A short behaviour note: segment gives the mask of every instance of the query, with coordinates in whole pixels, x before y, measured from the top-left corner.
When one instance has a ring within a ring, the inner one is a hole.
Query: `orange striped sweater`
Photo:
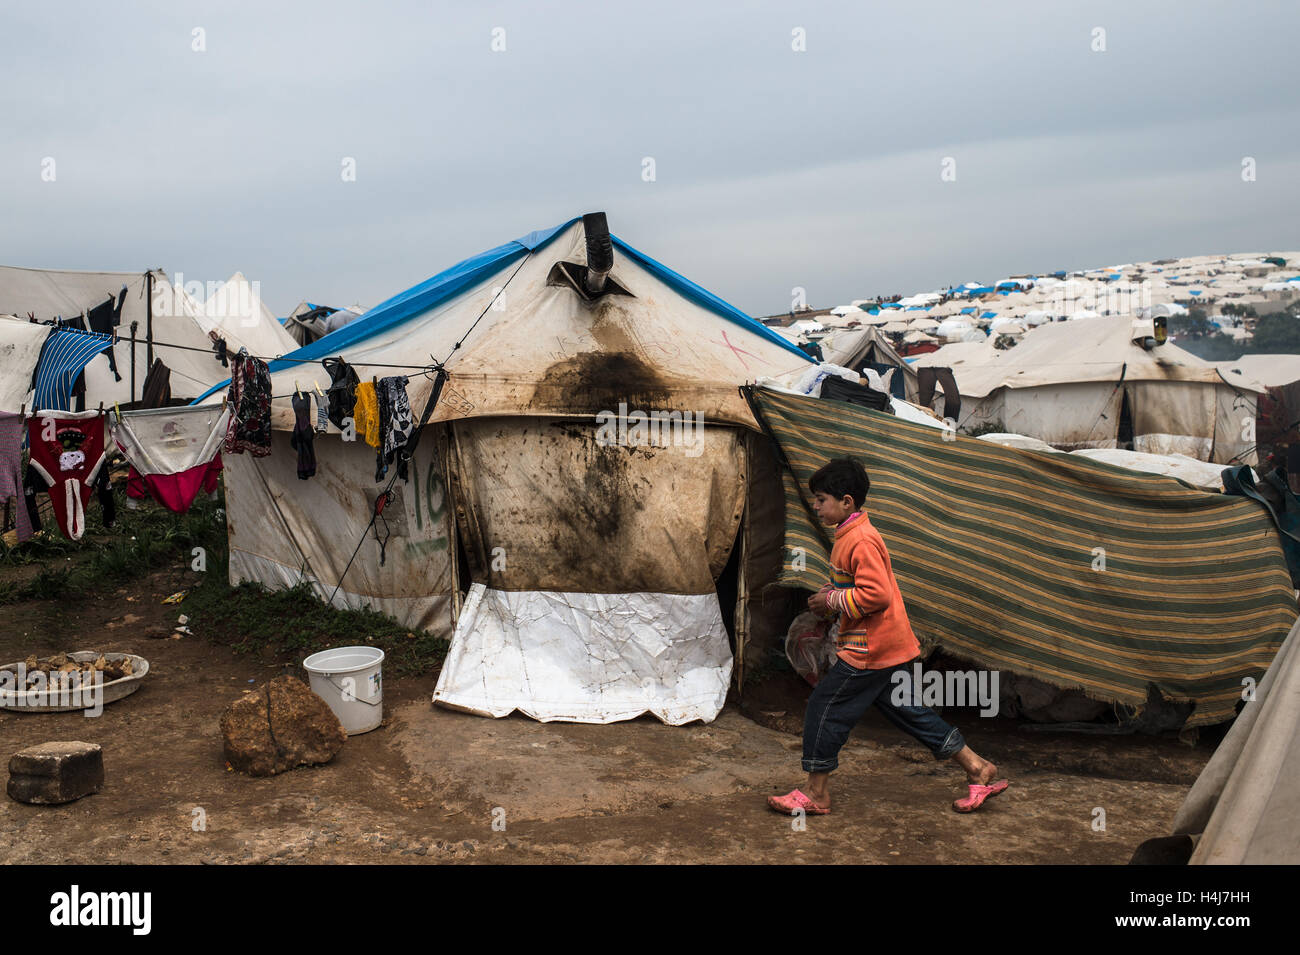
[[[832,582],[827,598],[828,608],[840,614],[840,627],[837,642],[839,657],[857,669],[885,669],[918,657],[921,650],[910,624],[883,539],[863,512],[856,512],[838,526],[831,554]]]

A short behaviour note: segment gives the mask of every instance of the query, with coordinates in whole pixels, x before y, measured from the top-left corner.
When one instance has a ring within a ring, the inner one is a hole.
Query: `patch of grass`
[[[191,567],[195,548],[202,548],[206,572],[192,575],[196,580],[179,611],[191,617],[190,626],[200,638],[231,646],[236,652],[299,656],[341,645],[371,645],[385,650],[387,666],[398,675],[426,673],[444,660],[449,642],[424,631],[413,632],[383,614],[370,610],[338,610],[325,605],[306,583],[284,591],[268,591],[256,584],[228,585],[228,545],[222,495],[215,501],[201,495],[188,512],[178,515],[148,501],[131,510],[118,498],[117,520],[112,527],[104,527],[98,506],[87,507],[87,531],[79,542],[68,541],[52,526],[24,544],[0,551],[0,566],[40,565],[40,571],[26,582],[0,581],[0,604],[59,599],[73,594],[95,596],[110,587],[115,587],[164,566]]]
[[[202,637],[230,645],[238,653],[304,656],[337,646],[366,645],[385,650],[385,665],[398,675],[424,674],[444,660],[450,642],[425,631],[411,631],[387,616],[369,609],[337,609],[324,604],[306,582],[288,590],[268,591],[258,584],[246,583],[230,588],[222,578],[206,577],[184,602],[192,629]]]
[[[40,572],[20,591],[25,599],[50,600],[62,598],[69,592],[73,584],[74,572],[68,568],[55,568],[43,567]]]
[[[102,510],[93,504],[87,508],[86,532],[78,542],[65,539],[51,519],[39,534],[14,548],[0,544],[0,567],[40,566],[40,572],[24,585],[10,581],[0,584],[0,604],[26,600],[59,599],[72,592],[95,595],[99,590],[132,579],[182,558],[188,565],[194,547],[205,548],[209,573],[225,575],[227,542],[222,502],[201,497],[186,514],[178,515],[147,501],[135,510],[123,506],[120,495],[116,522],[110,527],[104,526]]]

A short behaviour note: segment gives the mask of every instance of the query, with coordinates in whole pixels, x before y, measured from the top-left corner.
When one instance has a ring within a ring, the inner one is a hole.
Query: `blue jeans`
[[[890,699],[895,686],[891,679],[894,672],[910,668],[912,661],[884,670],[857,669],[838,659],[817,684],[809,698],[805,718],[802,767],[805,772],[829,772],[838,768],[838,753],[854,727],[873,703],[893,724],[929,748],[938,760],[948,758],[967,745],[960,731],[946,723],[929,707],[897,705]]]

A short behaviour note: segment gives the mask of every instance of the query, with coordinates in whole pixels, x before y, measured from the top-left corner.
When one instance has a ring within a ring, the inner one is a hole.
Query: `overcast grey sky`
[[[754,315],[786,310],[795,285],[817,306],[1029,271],[1082,268],[1175,255],[1300,248],[1299,5],[1290,2],[720,3],[255,3],[8,3],[0,15],[0,264],[93,269],[163,268],[206,282],[243,269],[281,316],[299,300],[373,305],[469,255],[590,210],[605,209],[617,235]],[[1242,181],[1242,157],[1256,160],[1256,181]],[[940,180],[944,157],[955,159],[956,181]],[[342,180],[344,157],[355,159],[356,181]],[[643,159],[653,157],[655,181],[643,181]]]

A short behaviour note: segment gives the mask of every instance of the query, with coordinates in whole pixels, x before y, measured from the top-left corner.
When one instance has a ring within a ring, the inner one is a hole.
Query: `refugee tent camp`
[[[1259,390],[1253,383],[1229,383],[1217,368],[1170,343],[1154,344],[1150,324],[1123,317],[1042,325],[1026,333],[1017,346],[1003,350],[991,349],[953,367],[966,411],[959,425],[963,431],[985,426],[1039,438],[1060,449],[1111,448],[1131,443],[1133,450],[1159,454],[1179,453],[1204,461],[1255,464],[1253,428]],[[943,348],[932,359],[942,362]]]
[[[410,625],[454,638],[435,696],[439,703],[497,717],[518,709],[538,719],[608,722],[649,711],[670,724],[716,717],[725,697],[733,664],[724,617],[733,618],[740,650],[753,602],[746,599],[746,579],[757,561],[773,564],[779,551],[781,498],[774,459],[738,386],[761,376],[789,382],[811,363],[792,343],[605,231],[603,214],[537,232],[472,257],[377,306],[355,322],[271,364],[273,451],[269,457],[225,456],[231,582],[250,580],[280,589],[305,580],[321,598],[346,606],[370,606]],[[403,480],[377,520],[376,452],[333,426],[316,440],[317,476],[299,481],[289,441],[293,420],[288,395],[326,383],[319,360],[342,355],[362,380],[405,375],[414,416],[425,414],[443,362],[447,376]],[[473,581],[461,606],[461,584]]]
[[[760,379],[791,389],[813,366],[791,343],[603,230],[602,216],[567,222],[477,255],[390,299],[346,327],[271,364],[273,449],[269,457],[227,455],[225,477],[231,577],[282,589],[305,581],[320,598],[342,606],[368,606],[453,640],[434,695],[437,703],[496,717],[518,710],[540,720],[610,722],[648,712],[671,724],[716,717],[749,645],[769,648],[790,624],[790,603],[767,586],[815,587],[827,578],[824,547],[799,496],[815,463],[846,452],[865,456],[882,501],[910,482],[914,492],[899,499],[886,538],[915,569],[903,592],[935,640],[972,659],[1134,707],[1145,704],[1149,684],[1196,707],[1191,726],[1228,719],[1243,675],[1259,675],[1295,614],[1277,535],[1259,505],[1056,453],[1030,456],[831,400],[738,387]],[[317,475],[298,480],[289,395],[325,384],[319,362],[342,356],[364,381],[404,375],[414,415],[430,421],[408,462],[408,481],[377,475],[375,451],[336,426],[316,439]],[[1114,556],[1099,599],[1091,549],[1102,545]],[[799,405],[795,425],[773,419],[780,401]],[[979,565],[982,585],[972,586],[969,568]],[[960,497],[960,527],[950,517]]]

